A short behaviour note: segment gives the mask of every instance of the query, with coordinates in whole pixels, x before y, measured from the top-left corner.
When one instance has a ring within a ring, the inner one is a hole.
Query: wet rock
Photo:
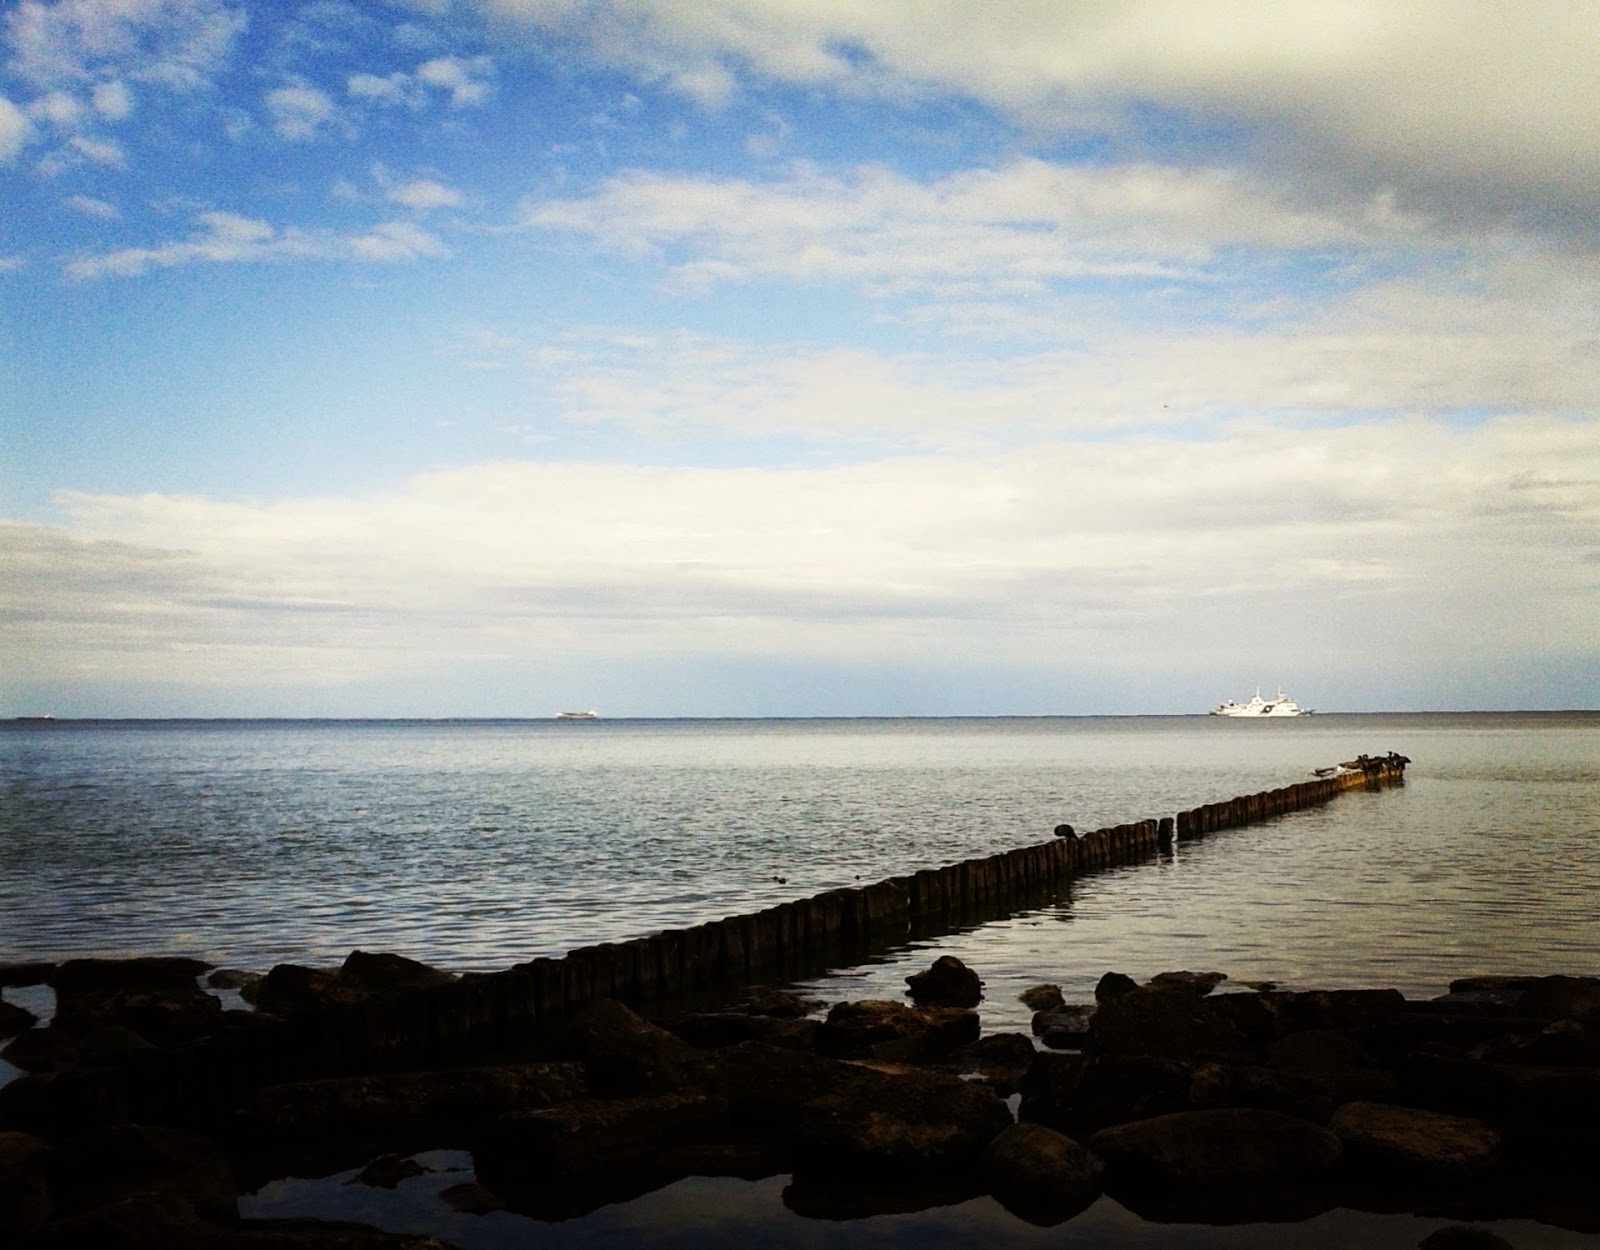
[[[1209,994],[1222,982],[1227,980],[1226,974],[1219,972],[1207,972],[1199,973],[1185,970],[1164,972],[1152,977],[1147,988],[1183,991],[1202,996]]]
[[[338,974],[340,980],[353,987],[373,995],[385,995],[433,989],[453,982],[456,978],[450,974],[397,954],[380,952],[375,954],[354,949],[347,957]]]
[[[10,1038],[31,1028],[37,1023],[37,1018],[30,1012],[21,1006],[0,1000],[0,1039]]]
[[[1297,1183],[1333,1172],[1340,1162],[1341,1146],[1339,1136],[1314,1124],[1272,1111],[1245,1109],[1217,1109],[1177,1113],[1110,1127],[1094,1134],[1087,1145],[1105,1160],[1111,1176],[1139,1184],[1159,1184],[1186,1187],[1245,1187]]]
[[[83,1211],[128,1199],[149,1197],[186,1203],[202,1219],[231,1219],[237,1216],[234,1175],[219,1145],[206,1136],[166,1126],[121,1124],[84,1133],[56,1144],[52,1163],[53,1191],[58,1207],[66,1211]]]
[[[647,1021],[620,1002],[608,999],[599,1001],[575,1025],[568,1036],[568,1050],[583,1062],[588,1083],[596,1093],[611,1095],[632,1095],[681,1089],[691,1084],[697,1056],[696,1048],[666,1030]]]
[[[43,962],[13,962],[0,964],[0,988],[16,986],[17,987],[48,984],[57,966],[53,963]]]
[[[372,1161],[346,1183],[394,1190],[401,1181],[426,1174],[431,1170],[411,1158],[403,1158],[394,1154],[385,1154]]]
[[[1139,987],[1138,983],[1127,975],[1115,972],[1105,973],[1096,986],[1094,994],[1097,1003],[1103,1003],[1117,997],[1136,991]]]
[[[868,1000],[834,1005],[816,1036],[819,1052],[832,1057],[881,1059],[896,1062],[924,1062],[937,1059],[978,1038],[982,1029],[977,1014],[967,1009],[938,1007],[919,1008],[882,1000]]]
[[[669,1023],[669,1031],[697,1048],[715,1048],[753,1041],[800,1050],[815,1050],[821,1022],[813,1019],[728,1012],[716,1012],[684,1017]]]
[[[816,1007],[820,1006],[820,1000],[806,998],[792,991],[771,987],[758,987],[749,992],[743,1005],[744,1011],[751,1015],[791,1019],[797,1019],[807,1016]]]
[[[164,1250],[212,1250],[220,1241],[218,1228],[196,1214],[192,1206],[180,1198],[155,1192],[121,1198],[82,1212],[75,1212],[56,1220],[39,1231],[29,1250]]]
[[[948,1063],[959,1073],[977,1072],[981,1081],[999,1096],[1007,1097],[1016,1092],[1030,1069],[1037,1051],[1030,1037],[1019,1033],[997,1033],[982,1037],[976,1042],[954,1053]]]
[[[1100,1055],[1146,1055],[1181,1058],[1209,1055],[1237,1055],[1249,1049],[1245,1035],[1226,1015],[1213,1010],[1212,1002],[1189,993],[1140,989],[1102,1001],[1090,1022],[1088,1047]]]
[[[1419,1243],[1419,1250],[1513,1250],[1513,1244],[1489,1229],[1467,1225],[1450,1225],[1433,1231]]]
[[[983,1156],[983,1169],[990,1191],[1000,1202],[1038,1223],[1057,1223],[1088,1207],[1103,1191],[1105,1166],[1098,1156],[1066,1135],[1039,1124],[1019,1123],[1006,1128],[988,1145]]]
[[[291,964],[278,964],[258,980],[247,982],[241,991],[243,997],[264,1012],[289,1018],[326,1010],[331,1007],[346,1006],[362,1001],[367,995],[341,979],[336,971]]]
[[[1355,1171],[1385,1179],[1469,1180],[1491,1171],[1499,1162],[1502,1144],[1500,1133],[1480,1121],[1412,1108],[1355,1101],[1337,1109],[1329,1125],[1340,1137],[1348,1165]]]
[[[1325,1072],[1364,1067],[1368,1061],[1364,1048],[1346,1033],[1325,1029],[1308,1029],[1287,1035],[1268,1046],[1264,1055],[1269,1065],[1292,1071]]]
[[[1061,987],[1055,984],[1047,983],[1030,987],[1019,994],[1019,1000],[1036,1013],[1050,1012],[1062,1007],[1064,1003]]]
[[[1600,1019],[1600,978],[1561,976],[1538,977],[1526,990],[1517,1004],[1517,1011],[1521,1014],[1549,1020],[1564,1019]]]
[[[1065,1050],[1081,1050],[1086,1044],[1095,1007],[1065,1004],[1052,1010],[1036,1012],[1031,1023],[1031,1030],[1048,1048]]]
[[[97,1065],[105,1064],[116,1065],[128,1062],[132,1056],[151,1051],[156,1048],[138,1032],[121,1025],[106,1025],[88,1030],[78,1039],[75,1050],[74,1061],[82,1064]]]
[[[195,979],[211,965],[193,959],[148,957],[122,960],[92,959],[70,960],[58,966],[50,979],[57,996],[53,1027],[70,1034],[105,1026],[128,1027],[155,1045],[168,1044],[204,1036],[216,1030],[222,1010],[220,1002],[201,988]]]
[[[33,1134],[0,1131],[0,1228],[26,1233],[38,1228],[48,1219],[52,1207],[49,1190],[50,1149],[46,1142]]]
[[[911,999],[919,1006],[974,1007],[982,1000],[982,982],[976,973],[954,956],[940,956],[927,970],[906,977]]]
[[[434,1131],[470,1125],[512,1109],[535,1109],[574,1101],[588,1094],[581,1065],[572,1061],[373,1075],[289,1083],[257,1089],[246,1099],[238,1115],[237,1133],[245,1139],[292,1139],[365,1138],[409,1130]]]
[[[218,968],[209,973],[205,979],[206,986],[217,989],[240,989],[246,984],[257,979],[256,974],[236,969]]]
[[[1037,1056],[1021,1086],[1020,1119],[1049,1126],[1076,1137],[1084,1137],[1104,1127],[1165,1114],[1220,1105],[1226,1078],[1221,1068],[1150,1056],[1089,1056],[1043,1053]]]

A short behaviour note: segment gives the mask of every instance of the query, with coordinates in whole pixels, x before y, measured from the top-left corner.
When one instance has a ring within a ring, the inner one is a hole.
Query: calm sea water
[[[1056,905],[911,947],[809,984],[828,998],[901,995],[905,975],[950,951],[986,979],[985,1028],[1027,1028],[1017,991],[1048,979],[1083,1001],[1107,969],[1143,976],[1183,966],[1296,987],[1392,985],[1413,996],[1439,993],[1457,975],[1534,970],[1600,974],[1594,903],[1600,890],[1600,714],[1320,716],[1271,724],[1188,718],[809,721],[21,724],[0,728],[0,960],[173,951],[258,970],[280,961],[336,963],[353,947],[395,950],[454,970],[488,969],[597,940],[624,938],[1047,838],[1061,820],[1092,829],[1289,783],[1359,753],[1403,752],[1414,760],[1403,788],[1345,794],[1326,807],[1180,846],[1174,855],[1085,876]],[[986,1198],[936,1210],[841,1223],[800,1217],[784,1206],[784,1176],[757,1182],[696,1178],[559,1225],[449,1213],[436,1191],[470,1176],[470,1157],[437,1152],[436,1172],[388,1192],[344,1183],[350,1175],[277,1182],[242,1203],[248,1214],[337,1216],[444,1236],[470,1249],[784,1245],[1116,1248],[1413,1247],[1441,1218],[1337,1211],[1299,1225],[1146,1225],[1108,1198],[1059,1229],[1030,1227]],[[1496,1227],[1521,1250],[1600,1244],[1599,1238],[1519,1219]]]
[[[1386,984],[1435,993],[1457,974],[1542,968],[1600,973],[1592,903],[1600,894],[1600,714],[1316,716],[1272,723],[1197,717],[926,720],[487,722],[168,722],[12,724],[0,732],[0,959],[172,952],[259,970],[281,961],[338,962],[352,947],[393,950],[455,970],[489,969],[598,940],[624,938],[1048,838],[1059,821],[1091,829],[1295,781],[1358,752],[1400,751],[1414,760],[1403,789],[1345,795],[1328,807],[1182,847],[1174,858],[1085,877],[1060,906],[944,940],[993,980],[1048,979],[1082,987],[1113,966],[1136,974],[1197,965],[1288,984]],[[874,985],[905,974],[891,965],[864,973]]]

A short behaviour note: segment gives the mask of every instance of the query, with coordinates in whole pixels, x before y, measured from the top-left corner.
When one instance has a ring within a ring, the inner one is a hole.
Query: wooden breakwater
[[[647,1014],[731,998],[750,985],[792,979],[861,962],[916,937],[952,932],[1053,901],[1075,876],[1155,856],[1174,844],[1321,805],[1352,788],[1376,788],[1404,781],[1405,758],[1392,756],[1355,761],[1337,774],[1142,821],[1077,834],[1063,824],[1049,841],[854,887],[839,888],[755,912],[620,942],[595,944],[488,974],[467,974],[445,983],[314,1000],[314,1010],[246,1017],[193,1042],[129,1050],[108,1064],[65,1067],[24,1088],[0,1090],[0,1128],[14,1120],[45,1122],[55,1131],[123,1120],[207,1125],[221,1122],[251,1089],[282,1082],[458,1064],[538,1048],[570,1019],[601,998],[616,998]],[[266,981],[311,983],[311,970],[280,965]]]

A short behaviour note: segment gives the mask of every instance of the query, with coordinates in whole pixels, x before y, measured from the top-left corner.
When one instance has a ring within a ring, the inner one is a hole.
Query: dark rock
[[[187,1203],[203,1219],[231,1219],[237,1216],[234,1176],[220,1147],[212,1139],[184,1130],[158,1125],[118,1124],[57,1142],[52,1160],[52,1191],[61,1210],[82,1211],[131,1198],[153,1197]]]
[[[569,1051],[582,1060],[590,1087],[599,1094],[630,1095],[683,1089],[691,1083],[697,1049],[666,1030],[647,1021],[620,1002],[606,998],[597,1002],[575,1025],[568,1036]]]
[[[1419,1244],[1419,1250],[1513,1250],[1513,1244],[1489,1229],[1465,1225],[1449,1225],[1436,1230],[1424,1238]]]
[[[1388,1180],[1415,1178],[1444,1181],[1469,1180],[1494,1169],[1501,1155],[1501,1134],[1480,1121],[1422,1110],[1367,1102],[1352,1102],[1336,1110],[1329,1124],[1341,1140],[1348,1165],[1356,1171]]]
[[[1096,986],[1094,994],[1097,1003],[1103,1003],[1117,997],[1136,991],[1139,987],[1137,982],[1127,975],[1115,972],[1105,973]]]
[[[27,1133],[0,1131],[0,1228],[27,1233],[43,1225],[51,1213],[51,1202],[49,1190],[50,1147],[39,1137]]]
[[[70,1034],[108,1025],[129,1028],[156,1045],[193,1039],[214,1032],[222,1010],[220,1002],[198,985],[196,978],[211,965],[193,959],[148,957],[122,960],[90,959],[70,960],[58,966],[50,980],[57,997],[53,1027]]]
[[[454,982],[455,976],[408,958],[390,953],[370,953],[355,949],[347,957],[338,974],[340,981],[373,995],[383,995],[431,989]]]
[[[0,963],[0,988],[48,984],[56,969],[57,964],[45,962],[14,962],[12,963]]]
[[[37,1017],[21,1006],[0,1000],[0,1039],[11,1038],[33,1027],[37,1022]]]
[[[217,968],[208,974],[205,980],[207,986],[218,989],[240,989],[246,984],[257,979],[257,974],[234,969]]]
[[[368,997],[367,993],[339,976],[336,971],[291,964],[278,964],[258,980],[247,983],[241,990],[242,996],[262,1011],[289,1018],[362,1002]]]
[[[808,999],[792,991],[771,987],[759,987],[750,991],[742,1008],[750,1015],[794,1019],[805,1017],[820,1004],[819,1000]]]
[[[1046,983],[1030,987],[1022,992],[1019,996],[1020,1001],[1036,1013],[1049,1012],[1060,1008],[1065,1004],[1060,985]]]
[[[1213,1002],[1190,993],[1141,989],[1102,1001],[1090,1022],[1088,1045],[1095,1053],[1110,1055],[1148,1055],[1180,1058],[1210,1055],[1238,1055],[1249,1047],[1245,1035],[1226,1015],[1213,1010]]]
[[[770,1015],[757,1015],[738,1012],[716,1012],[684,1017],[669,1023],[668,1030],[694,1047],[713,1048],[754,1041],[801,1050],[815,1050],[821,1020]]]
[[[128,1061],[131,1056],[153,1050],[154,1046],[139,1033],[122,1025],[106,1025],[88,1030],[78,1039],[74,1056],[74,1062],[93,1065],[107,1064],[114,1065]]]
[[[1215,972],[1170,971],[1158,974],[1150,979],[1148,988],[1175,990],[1192,993],[1199,997],[1210,994],[1215,987],[1227,979],[1226,974]]]
[[[958,1073],[977,1072],[982,1083],[1002,1098],[1016,1093],[1030,1068],[1037,1051],[1030,1037],[1017,1033],[996,1033],[981,1037],[978,1041],[954,1053],[949,1062]]]
[[[979,1018],[973,1011],[959,1008],[932,1007],[920,1008],[879,1000],[867,1000],[834,1005],[817,1036],[818,1050],[825,1055],[841,1058],[868,1058],[899,1062],[924,1062],[937,1059],[978,1038],[982,1029]]]
[[[410,1129],[437,1130],[468,1126],[508,1110],[544,1108],[577,1100],[589,1093],[579,1063],[559,1062],[371,1075],[281,1084],[257,1089],[246,1099],[238,1115],[239,1135],[246,1139],[289,1139],[366,1138]]]
[[[308,1219],[243,1220],[229,1228],[221,1244],[232,1250],[455,1250],[450,1244],[425,1234],[387,1232],[370,1226],[342,1221]],[[208,1250],[219,1250],[219,1242],[207,1242]]]
[[[1103,1191],[1105,1166],[1098,1156],[1064,1134],[1035,1123],[1017,1123],[1002,1131],[986,1148],[983,1157],[984,1174],[992,1194],[1005,1206],[1028,1214],[1033,1222],[1055,1224],[1088,1207]]]
[[[1325,1029],[1309,1029],[1287,1035],[1267,1047],[1265,1058],[1270,1065],[1292,1071],[1323,1072],[1362,1067],[1368,1062],[1364,1049],[1346,1033]]]
[[[372,1161],[346,1183],[389,1189],[394,1189],[401,1181],[426,1174],[431,1170],[411,1158],[403,1158],[394,1154],[385,1154]]]
[[[1246,1109],[1218,1109],[1177,1113],[1110,1127],[1095,1134],[1087,1145],[1105,1160],[1111,1176],[1137,1183],[1169,1184],[1184,1187],[1247,1187],[1301,1182],[1334,1171],[1341,1157],[1340,1139],[1333,1133],[1312,1123],[1270,1111]]]
[[[1526,990],[1517,1005],[1517,1011],[1521,1014],[1549,1020],[1564,1019],[1576,1019],[1583,1020],[1600,1018],[1600,978],[1560,976],[1540,977]]]
[[[721,1101],[691,1091],[590,1101],[539,1110],[511,1112],[483,1125],[474,1140],[473,1155],[479,1179],[512,1209],[539,1218],[566,1218],[645,1193],[682,1176],[706,1172],[696,1150],[729,1139],[727,1112]]]
[[[1220,1067],[1147,1056],[1088,1056],[1042,1053],[1037,1056],[1021,1086],[1020,1120],[1043,1124],[1073,1136],[1085,1136],[1107,1126],[1180,1111],[1220,1105],[1226,1078]]]
[[[68,1214],[43,1228],[29,1250],[162,1250],[213,1250],[219,1240],[217,1227],[197,1215],[191,1204],[176,1196],[156,1193],[142,1193],[114,1200],[85,1211]]]
[[[1053,1010],[1035,1012],[1030,1029],[1048,1048],[1068,1050],[1078,1050],[1084,1047],[1089,1036],[1090,1023],[1096,1009],[1090,1006],[1076,1005],[1063,1005]]]
[[[976,973],[955,957],[946,955],[938,957],[928,969],[907,977],[908,992],[913,1001],[920,1006],[975,1007],[982,999],[982,982]]]

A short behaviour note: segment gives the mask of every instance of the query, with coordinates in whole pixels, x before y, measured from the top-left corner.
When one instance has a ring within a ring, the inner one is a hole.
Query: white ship
[[[564,711],[556,713],[556,720],[591,720],[600,719],[597,711],[592,709],[579,711]]]
[[[1280,688],[1272,699],[1264,699],[1258,687],[1253,697],[1246,704],[1228,700],[1220,704],[1209,713],[1215,716],[1256,718],[1261,717],[1293,717],[1310,714],[1314,709],[1302,708],[1292,699],[1287,697]]]

